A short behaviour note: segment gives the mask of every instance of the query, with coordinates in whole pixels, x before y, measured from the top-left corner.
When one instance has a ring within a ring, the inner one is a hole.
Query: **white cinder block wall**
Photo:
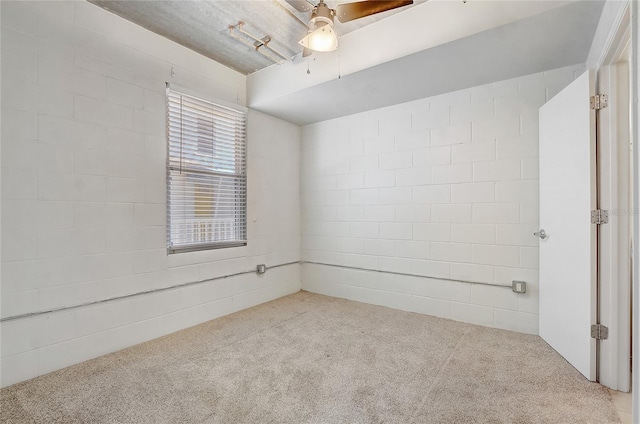
[[[166,256],[165,245],[165,185],[164,88],[167,81],[228,101],[245,103],[246,77],[86,2],[0,2],[1,7],[2,100],[1,317],[5,317],[99,301],[249,270],[259,263],[272,265],[300,260],[301,220],[303,260],[411,275],[398,275],[313,264],[303,264],[303,288],[315,292],[518,331],[537,333],[537,240],[530,234],[538,228],[537,108],[583,70],[583,66],[560,69],[311,125],[304,128],[301,155],[299,127],[253,111],[248,116],[249,243],[247,247]],[[290,265],[269,270],[263,277],[249,274],[58,312],[2,322],[0,381],[3,387],[299,290],[300,266]],[[450,281],[459,279],[508,285],[514,278],[527,281],[530,293],[519,296],[504,288]]]
[[[303,289],[330,295],[489,326],[536,334],[538,329],[538,240],[532,234],[538,227],[538,108],[585,69],[579,65],[473,88],[311,125],[303,127],[302,170],[303,261],[343,266],[337,267],[307,263],[303,265]],[[507,288],[451,281],[457,280],[510,285],[512,280],[522,280],[528,283],[528,294],[518,295]],[[344,266],[408,274],[400,275],[349,269]]]
[[[247,247],[170,255],[165,251],[165,84],[166,80],[226,101],[245,103],[246,77],[84,1],[46,2],[1,2],[2,104],[2,268],[1,276],[2,318],[112,298],[249,270],[261,262],[270,265],[300,261],[299,127],[251,111],[248,118],[249,243]],[[268,270],[264,276],[251,274],[60,312],[7,321],[1,324],[1,379],[2,387],[300,290],[299,264]]]

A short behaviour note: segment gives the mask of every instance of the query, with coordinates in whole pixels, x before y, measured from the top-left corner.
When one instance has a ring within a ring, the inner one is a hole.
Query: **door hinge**
[[[608,327],[605,326],[601,324],[595,324],[591,326],[591,338],[593,338],[597,340],[606,340],[608,337]]]
[[[594,224],[598,225],[605,224],[609,222],[609,211],[607,210],[596,209],[591,211],[591,223]]]
[[[608,98],[606,94],[601,94],[599,95],[595,95],[590,97],[590,101],[591,109],[595,110],[599,110],[607,107],[608,103]]]

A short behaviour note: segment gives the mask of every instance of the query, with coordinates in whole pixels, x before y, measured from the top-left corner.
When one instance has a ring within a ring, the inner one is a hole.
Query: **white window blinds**
[[[242,111],[216,104],[168,88],[167,94],[168,171],[167,176],[167,243],[169,252],[174,252],[246,245],[246,145],[245,138],[246,114]]]

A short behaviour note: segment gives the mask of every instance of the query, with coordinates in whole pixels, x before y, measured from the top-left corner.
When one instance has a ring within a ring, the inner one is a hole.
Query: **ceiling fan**
[[[311,11],[308,34],[298,42],[303,46],[303,57],[309,56],[313,51],[324,52],[336,50],[338,46],[337,36],[333,30],[334,18],[337,17],[339,22],[343,23],[412,4],[414,0],[367,0],[349,3],[340,4],[334,9],[329,8],[322,0],[316,5],[306,0],[284,0],[299,12],[307,12]]]

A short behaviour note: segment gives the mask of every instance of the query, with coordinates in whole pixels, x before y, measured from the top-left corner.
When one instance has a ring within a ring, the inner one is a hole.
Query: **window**
[[[167,247],[169,253],[246,245],[246,144],[245,140],[246,112],[210,102],[167,88],[168,171],[167,176]]]

